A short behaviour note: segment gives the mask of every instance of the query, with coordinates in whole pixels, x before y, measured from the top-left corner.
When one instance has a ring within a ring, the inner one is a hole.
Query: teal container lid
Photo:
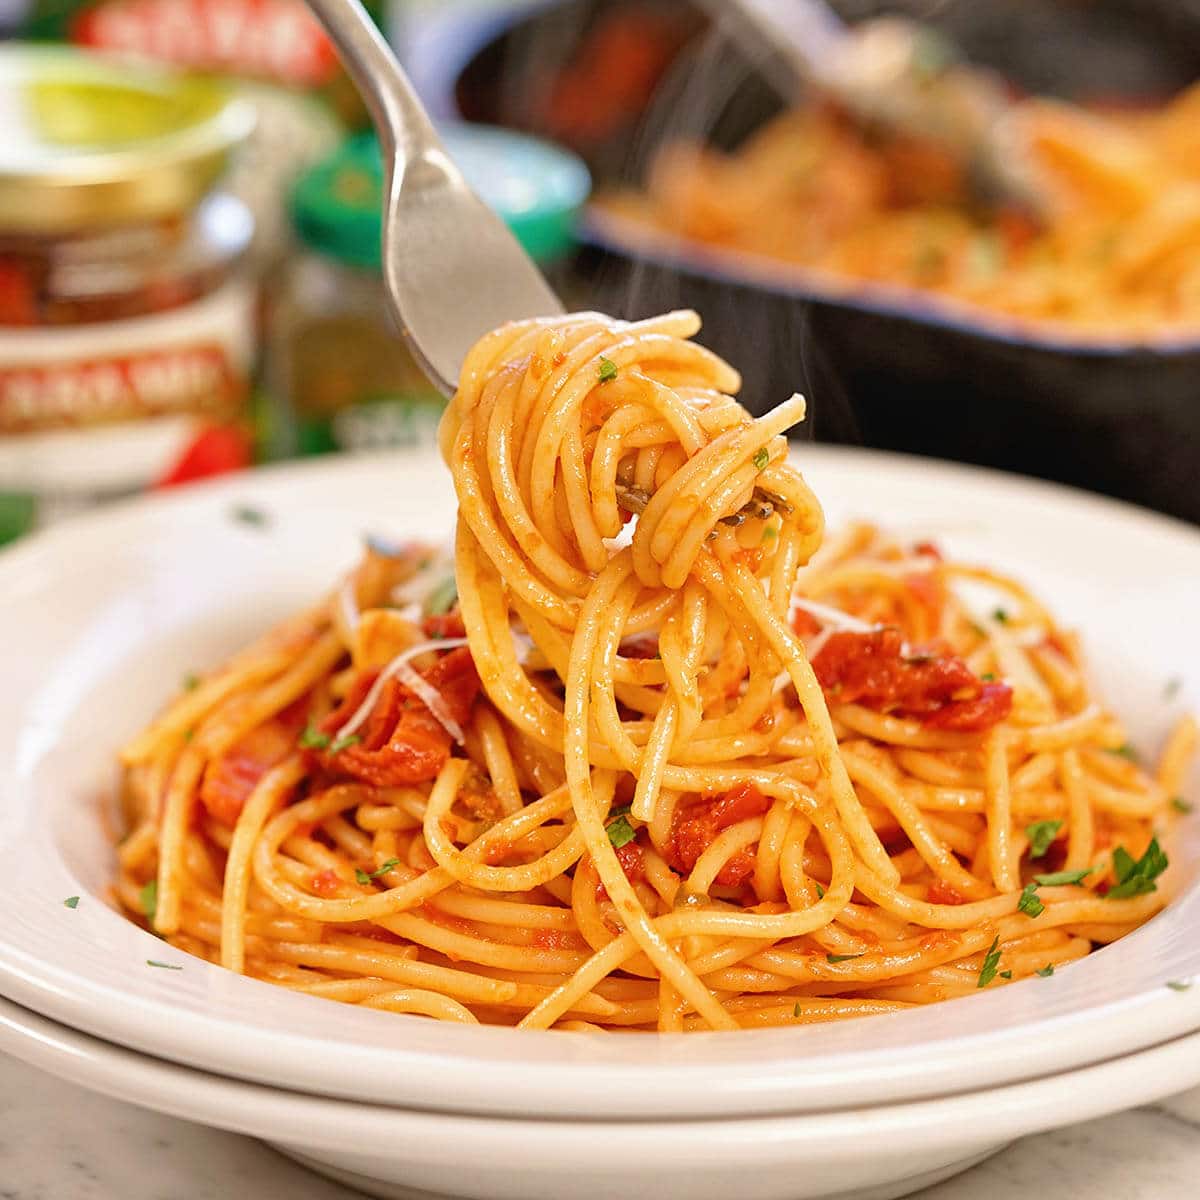
[[[560,257],[573,246],[576,217],[590,193],[591,178],[581,159],[549,142],[495,127],[452,123],[438,127],[450,154],[480,197],[501,216],[529,255],[541,263]],[[313,249],[356,267],[380,268],[383,172],[378,144],[373,134],[361,134],[347,140],[332,156],[303,174],[293,190],[291,206],[293,223],[302,241]]]

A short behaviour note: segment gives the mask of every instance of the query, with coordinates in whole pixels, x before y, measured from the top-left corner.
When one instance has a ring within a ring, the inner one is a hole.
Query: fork
[[[385,179],[382,242],[382,273],[392,314],[412,354],[433,383],[447,396],[454,392],[464,356],[481,336],[507,321],[562,313],[561,302],[501,219],[478,198],[452,160],[415,91],[384,38],[357,0],[309,0],[309,5],[331,37],[372,116],[383,154]]]

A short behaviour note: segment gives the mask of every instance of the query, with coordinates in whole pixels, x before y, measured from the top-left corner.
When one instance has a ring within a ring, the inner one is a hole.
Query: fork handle
[[[421,157],[426,151],[441,148],[441,142],[424,107],[382,33],[357,0],[307,0],[309,6],[329,34],[371,114],[386,160],[394,157],[399,165]]]

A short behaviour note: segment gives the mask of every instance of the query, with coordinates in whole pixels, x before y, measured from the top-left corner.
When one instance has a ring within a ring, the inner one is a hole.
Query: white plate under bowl
[[[0,994],[54,1019],[108,1040],[217,1073],[311,1092],[449,1112],[606,1119],[751,1116],[844,1109],[943,1095],[1048,1075],[1129,1053],[1200,1030],[1200,989],[1173,991],[1166,983],[1200,974],[1200,889],[1191,886],[1200,854],[1195,820],[1173,852],[1178,896],[1163,914],[1131,936],[1055,974],[919,1010],[832,1025],[687,1036],[590,1036],[453,1026],[306,997],[234,975],[173,950],[123,919],[104,900],[114,867],[103,804],[114,783],[113,752],[155,712],[188,671],[212,665],[272,621],[322,595],[357,556],[364,530],[441,539],[450,533],[454,512],[449,479],[432,458],[387,456],[323,462],[270,470],[133,504],[59,527],[0,557]],[[1152,748],[1174,714],[1197,699],[1200,630],[1195,618],[1200,578],[1200,530],[1076,492],[978,470],[879,454],[801,447],[796,456],[834,523],[869,515],[911,536],[936,536],[953,553],[1015,570],[1086,634],[1101,682],[1143,746]],[[260,509],[259,524],[234,519],[238,505]],[[1179,675],[1184,684],[1166,700],[1166,682]],[[155,969],[148,960],[169,961],[183,970]]]
[[[0,1049],[79,1085],[156,1111],[261,1138],[324,1174],[388,1200],[443,1200],[451,1196],[482,1200],[596,1200],[652,1195],[659,1200],[889,1200],[965,1170],[1013,1139],[1161,1099],[1200,1083],[1200,1033],[1087,1068],[1009,1086],[944,1098],[831,1113],[699,1121],[644,1120],[613,1122],[526,1120],[427,1112],[319,1097],[224,1078],[130,1051],[48,1020],[0,999]]]

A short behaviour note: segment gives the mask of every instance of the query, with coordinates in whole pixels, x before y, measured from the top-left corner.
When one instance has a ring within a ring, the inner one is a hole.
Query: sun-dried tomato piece
[[[672,868],[683,875],[690,874],[699,858],[722,831],[740,822],[765,813],[773,802],[752,783],[744,783],[722,795],[681,802],[676,808],[667,847],[667,859]],[[718,874],[716,882],[725,886],[737,886],[754,870],[755,858],[753,850],[745,849],[734,855]]]
[[[394,677],[388,679],[359,733],[360,741],[351,745],[338,745],[337,731],[352,717],[366,697],[375,679],[366,675],[352,687],[345,701],[321,723],[320,730],[333,739],[328,747],[310,749],[309,754],[322,769],[333,776],[348,776],[379,786],[402,786],[431,780],[437,776],[449,756],[452,739],[447,729],[420,699]],[[421,674],[440,695],[447,715],[460,725],[466,725],[481,684],[468,648],[460,647],[443,656]]]
[[[959,658],[934,647],[905,650],[901,631],[891,628],[862,633],[841,631],[831,635],[812,664],[823,690],[840,703],[856,703],[881,712],[916,718],[931,728],[971,732],[986,730],[1005,718],[1011,710],[1012,692],[1006,683],[985,683]]]
[[[461,612],[456,608],[448,612],[425,617],[422,625],[423,631],[429,639],[442,639],[454,637],[465,637],[466,631]]]
[[[299,728],[298,709],[289,709],[247,733],[218,758],[209,763],[205,770],[200,789],[200,801],[214,819],[229,826],[234,826],[253,790],[270,769],[282,762],[295,748]]]

